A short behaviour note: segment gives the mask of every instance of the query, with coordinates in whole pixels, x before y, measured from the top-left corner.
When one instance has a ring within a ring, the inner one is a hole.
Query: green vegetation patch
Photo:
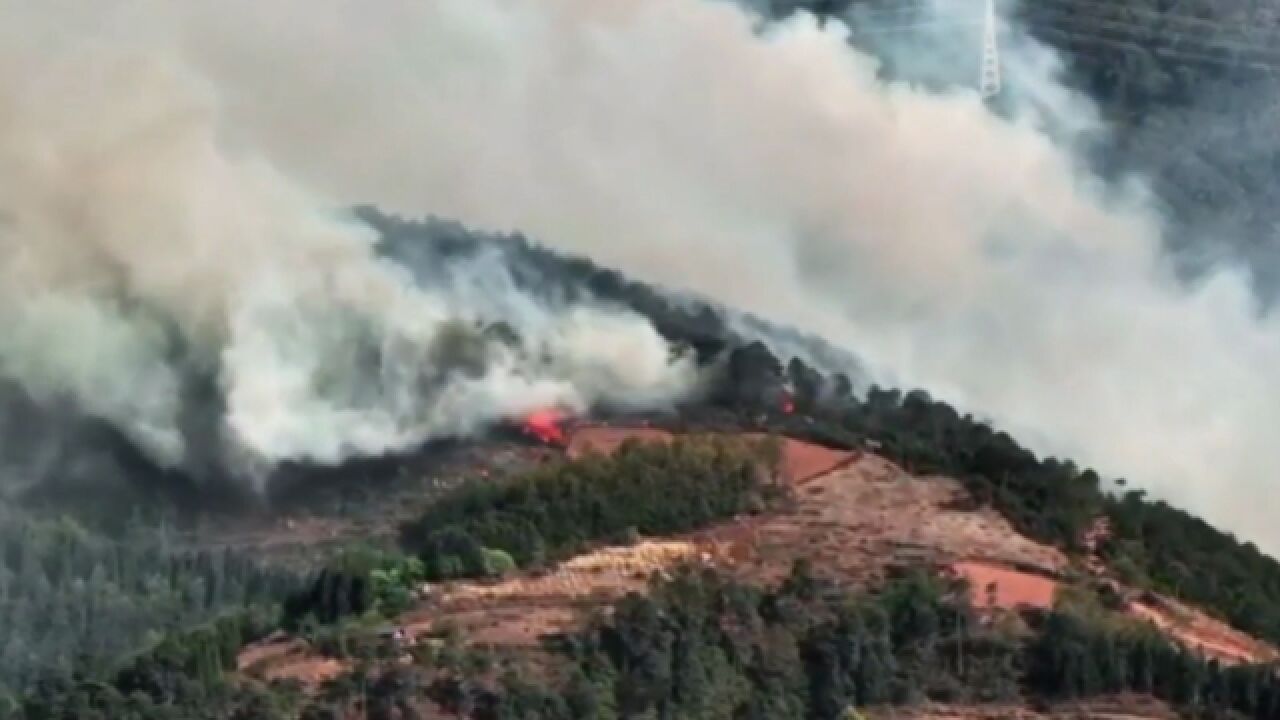
[[[229,612],[270,606],[301,583],[293,573],[264,567],[243,554],[230,551],[192,552],[175,550],[166,531],[135,524],[124,538],[117,540],[95,534],[69,519],[32,520],[16,512],[0,510],[0,706],[6,693],[16,695],[31,688],[38,681],[75,674],[94,678],[176,630],[198,625]]]
[[[529,567],[560,560],[600,542],[623,542],[637,534],[667,535],[690,531],[745,512],[758,511],[783,491],[772,482],[779,454],[776,441],[755,442],[707,437],[693,437],[666,443],[626,443],[610,457],[596,455],[553,463],[509,481],[475,483],[452,493],[402,530],[405,547],[421,555],[430,580],[495,575],[514,567]]]

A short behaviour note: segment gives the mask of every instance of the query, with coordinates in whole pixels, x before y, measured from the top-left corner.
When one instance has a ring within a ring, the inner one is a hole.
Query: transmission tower
[[[999,94],[1001,89],[1001,75],[995,9],[995,0],[984,0],[983,32],[980,83],[980,94],[986,100]]]

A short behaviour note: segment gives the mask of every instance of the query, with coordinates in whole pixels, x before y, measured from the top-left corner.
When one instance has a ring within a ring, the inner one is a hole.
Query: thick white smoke
[[[1249,289],[1239,276],[1216,273],[1190,289],[1176,282],[1162,257],[1160,224],[1137,188],[1104,186],[1086,174],[1070,150],[1089,122],[1045,124],[1046,114],[1082,107],[1052,81],[1052,57],[1022,39],[1015,45],[1028,51],[1007,60],[1018,103],[1003,117],[989,111],[971,91],[930,92],[878,79],[875,60],[849,48],[840,25],[801,17],[760,34],[755,20],[733,4],[695,0],[385,0],[136,2],[107,8],[90,2],[2,0],[4,32],[31,42],[84,35],[181,61],[213,88],[228,145],[249,149],[335,198],[376,202],[413,213],[432,211],[495,228],[516,228],[646,278],[692,289],[766,317],[793,323],[854,349],[880,371],[990,416],[1039,445],[1131,479],[1279,551],[1280,543],[1261,498],[1280,463],[1280,447],[1270,439],[1280,387],[1280,327],[1251,313]],[[408,307],[395,282],[377,287],[347,244],[331,240],[334,272],[351,278],[351,293],[377,295],[391,309]],[[320,221],[301,216],[276,229],[268,214],[248,230],[293,235]],[[234,203],[256,184],[279,189],[259,167],[230,189]],[[128,334],[154,335],[135,323],[104,341],[107,347],[138,348]],[[93,124],[85,103],[63,103],[67,123]],[[202,256],[168,292],[194,282],[210,259]],[[289,353],[273,335],[262,340],[270,357]],[[406,321],[393,311],[380,321],[400,335]],[[162,222],[150,221],[151,235],[168,235]],[[214,228],[234,221],[208,211]],[[276,266],[295,274],[295,254]],[[124,184],[122,203],[137,192]]]
[[[109,44],[70,43],[60,48],[21,47],[30,36],[6,42],[0,65],[0,343],[0,372],[22,384],[37,400],[73,400],[91,414],[112,421],[162,463],[182,464],[191,439],[183,436],[184,388],[197,373],[215,374],[223,397],[223,451],[249,468],[290,458],[335,462],[351,454],[400,449],[439,435],[465,433],[488,421],[554,404],[580,410],[594,401],[661,403],[685,390],[693,372],[640,316],[586,305],[551,307],[520,292],[502,265],[485,256],[458,262],[445,283],[419,288],[405,270],[374,255],[372,230],[332,212],[340,203],[314,197],[277,172],[264,156],[224,149],[216,89],[172,59]],[[482,325],[500,321],[516,331],[515,345],[481,333]],[[17,14],[5,6],[6,32]]]

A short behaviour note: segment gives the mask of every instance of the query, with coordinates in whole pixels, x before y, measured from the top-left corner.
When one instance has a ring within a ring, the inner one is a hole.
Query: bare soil
[[[990,562],[963,561],[950,566],[954,572],[968,580],[970,591],[970,602],[976,608],[984,610],[996,608],[1009,609],[1026,607],[1046,610],[1053,606],[1059,582],[1052,577],[1005,567]]]
[[[455,625],[472,643],[533,651],[545,635],[571,631],[593,611],[602,610],[629,592],[644,592],[652,576],[689,562],[714,566],[748,582],[772,584],[786,577],[797,559],[806,558],[821,574],[854,587],[876,584],[895,566],[925,564],[967,577],[974,606],[981,609],[1050,608],[1068,560],[1061,551],[1023,537],[995,510],[975,504],[958,481],[942,477],[915,477],[876,454],[844,452],[789,439],[783,444],[781,478],[791,488],[791,498],[782,506],[756,516],[742,516],[681,537],[645,539],[633,545],[598,548],[545,571],[520,574],[500,581],[455,583],[430,588],[430,597],[398,621],[417,638]],[[1191,609],[1168,602],[1155,605],[1134,600],[1128,607],[1133,616],[1152,621],[1184,644],[1229,662],[1277,659],[1276,650]],[[306,684],[342,668],[295,645],[284,648],[250,647],[240,657],[245,671],[261,676],[297,678]],[[625,441],[666,442],[674,436],[654,428],[586,427],[572,433],[565,451],[572,458],[589,452],[612,453]],[[914,718],[1066,718],[1056,710],[1047,714],[1012,707],[955,708],[932,705]],[[1111,708],[1115,711],[1086,717],[1164,718],[1149,707],[1137,713]],[[1096,560],[1089,568],[1102,575],[1106,570]]]
[[[1185,646],[1226,664],[1271,662],[1280,659],[1280,655],[1273,646],[1255,639],[1200,611],[1167,598],[1157,597],[1157,602],[1150,602],[1139,599],[1129,600],[1127,611],[1134,616],[1152,623]]]

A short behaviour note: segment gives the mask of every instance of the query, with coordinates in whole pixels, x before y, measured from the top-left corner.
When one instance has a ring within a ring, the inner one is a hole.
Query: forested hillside
[[[404,544],[422,555],[431,579],[479,575],[483,563],[463,561],[467,556],[481,560],[485,548],[506,553],[520,567],[556,562],[602,542],[618,542],[635,535],[656,536],[680,534],[747,511],[759,512],[781,491],[767,482],[763,449],[723,440],[680,440],[669,445],[625,446],[615,455],[561,463],[535,472],[507,484],[480,483],[442,501],[404,529]]]
[[[480,718],[642,717],[649,712],[685,717],[840,717],[847,707],[924,699],[974,702],[1029,697],[1084,698],[1126,690],[1150,693],[1190,712],[1238,711],[1245,717],[1272,717],[1280,695],[1266,672],[1249,668],[1225,669],[1179,650],[1149,629],[1107,618],[1105,609],[1069,606],[1047,617],[1030,617],[1029,635],[1013,626],[982,627],[957,589],[918,574],[892,581],[872,598],[850,596],[802,568],[780,589],[744,586],[694,572],[659,587],[651,598],[627,597],[611,616],[549,646],[565,671],[551,681],[518,663],[469,650],[460,636],[424,646],[412,668],[388,664],[396,654],[369,634],[411,601],[409,592],[433,566],[471,574],[507,572],[594,542],[624,541],[633,528],[670,532],[694,528],[752,507],[760,487],[744,458],[721,448],[679,444],[626,449],[615,459],[592,458],[539,469],[501,484],[481,484],[453,491],[406,533],[408,555],[366,553],[325,572],[289,604],[290,626],[307,628],[322,648],[355,665],[315,699],[286,686],[258,687],[235,681],[229,648],[260,636],[280,621],[231,618],[202,630],[184,630],[217,609],[241,607],[260,599],[284,599],[287,582],[259,574],[249,565],[198,557],[174,561],[152,542],[97,553],[68,526],[46,529],[48,540],[10,544],[11,551],[44,552],[39,572],[31,584],[47,599],[52,585],[107,587],[120,606],[113,612],[75,594],[27,615],[22,629],[88,631],[81,640],[40,635],[52,659],[25,667],[22,717],[67,718],[336,717],[363,704],[372,717],[426,717],[427,707],[445,707]],[[741,353],[763,366],[740,368],[755,392],[726,393],[720,422],[795,427],[858,447],[869,442],[914,471],[954,474],[980,501],[991,502],[1031,536],[1072,550],[1099,512],[1112,517],[1113,533],[1104,553],[1134,580],[1194,600],[1273,640],[1278,564],[1198,520],[1132,493],[1117,501],[1102,493],[1097,476],[1065,462],[1038,459],[1010,438],[922,394],[873,390],[865,401],[799,396],[808,421],[760,404],[771,382],[784,382],[780,363],[757,348]],[[80,643],[108,643],[117,661],[80,664],[55,659]],[[440,554],[454,547],[480,558],[475,568]],[[88,619],[126,630],[107,642]],[[130,646],[156,649],[132,660],[118,653]],[[148,631],[173,631],[159,646]],[[74,617],[68,624],[49,621],[60,613]]]
[[[299,581],[290,571],[263,568],[244,555],[227,552],[178,552],[167,532],[139,523],[117,541],[89,532],[71,519],[29,520],[16,511],[0,507],[0,708],[43,678],[65,677],[77,672],[93,677],[116,667],[134,653],[160,642],[164,637],[224,613],[273,605]]]
[[[1274,210],[1280,197],[1280,145],[1274,129],[1280,114],[1280,49],[1280,8],[1267,0],[1028,0],[1013,4],[1015,20],[1062,56],[1069,85],[1096,102],[1109,127],[1095,158],[1105,170],[1136,171],[1150,178],[1170,214],[1171,247],[1188,270],[1221,260],[1248,262],[1265,304],[1280,286],[1280,243],[1274,242],[1280,221]],[[1008,438],[918,395],[873,395],[852,425],[882,438],[892,453],[917,467],[958,474],[979,497],[991,499],[1030,535],[1066,546],[1075,543],[1091,515],[1106,510],[1115,533],[1103,550],[1113,565],[1135,578],[1216,610],[1242,628],[1276,641],[1280,636],[1280,566],[1259,551],[1164,503],[1146,501],[1140,492],[1113,499],[1099,492],[1099,477],[1058,461],[1037,462]],[[857,20],[853,8],[872,11],[870,17],[909,17],[926,3],[875,0],[771,0],[755,4],[780,17],[799,9]]]
[[[443,711],[488,720],[531,718],[575,720],[654,717],[842,719],[858,708],[917,701],[986,702],[1038,697],[1046,701],[1074,700],[1127,691],[1156,695],[1189,716],[1271,718],[1280,710],[1280,685],[1270,670],[1250,667],[1224,668],[1177,649],[1147,627],[1101,622],[1091,613],[1069,608],[1032,619],[1031,625],[981,623],[958,588],[916,572],[894,579],[872,594],[856,595],[825,584],[799,565],[789,579],[776,589],[740,585],[710,572],[682,571],[670,580],[655,583],[648,596],[630,595],[577,634],[548,639],[545,649],[555,671],[537,670],[514,658],[466,647],[449,635],[414,652],[412,664],[394,663],[397,651],[384,644],[358,643],[359,629],[338,653],[358,663],[353,673],[329,684],[318,696],[308,697],[285,685],[268,689],[234,683],[219,670],[231,669],[224,643],[260,633],[249,620],[228,621],[202,632],[178,635],[156,652],[139,658],[106,683],[47,683],[27,697],[22,712],[32,718],[340,718],[355,713],[372,718],[427,718]]]
[[[837,583],[802,563],[779,585],[754,584],[701,566],[649,578],[649,591],[583,608],[575,629],[514,652],[478,647],[456,628],[442,627],[409,649],[387,641],[387,630],[440,584],[532,578],[581,553],[693,532],[775,510],[793,496],[770,480],[777,447],[686,438],[655,446],[625,446],[615,456],[543,461],[549,453],[512,454],[512,472],[496,478],[477,466],[461,486],[439,485],[412,522],[391,512],[378,537],[341,549],[315,573],[272,564],[251,544],[234,551],[184,525],[180,535],[158,517],[224,521],[253,507],[273,529],[287,524],[271,501],[305,493],[315,468],[286,464],[262,479],[266,492],[227,482],[214,455],[182,469],[162,467],[116,427],[55,401],[44,408],[0,377],[6,412],[0,424],[0,718],[133,720],[469,717],[488,719],[849,718],[869,708],[920,701],[1046,703],[1133,692],[1158,698],[1188,717],[1280,718],[1280,681],[1273,666],[1221,666],[1122,614],[1085,581],[1053,609],[983,616],[970,605],[968,589],[917,566],[863,588]],[[696,298],[677,297],[582,258],[563,256],[518,235],[486,235],[442,219],[406,220],[364,207],[357,215],[381,236],[375,249],[425,286],[446,284],[451,259],[493,258],[528,297],[548,302],[585,298],[642,315],[671,346],[697,357],[702,391],[654,420],[677,434],[770,432],[884,456],[914,476],[954,478],[967,493],[962,501],[1065,553],[1078,568],[1098,558],[1128,587],[1175,597],[1280,646],[1280,563],[1232,534],[1067,459],[1039,457],[1009,435],[918,390],[867,387],[857,359],[819,340]],[[1280,142],[1275,137],[1280,10],[1269,0],[1022,0],[1013,17],[1063,57],[1067,84],[1096,102],[1108,129],[1085,150],[1105,174],[1136,171],[1150,179],[1174,229],[1168,241],[1190,271],[1221,258],[1248,260],[1266,301],[1279,287]],[[295,683],[259,678],[236,665],[243,647],[270,635],[284,636],[337,669],[308,693]],[[425,446],[324,470],[327,483],[376,495],[370,476],[430,472],[432,447]],[[897,0],[741,0],[780,18],[800,8],[857,22],[854,9],[903,11]],[[519,340],[510,324],[476,320],[475,336],[487,343]],[[215,409],[215,372],[180,390]],[[626,418],[629,408],[600,403],[583,411],[588,422]],[[483,429],[457,442],[485,455],[494,445]],[[184,416],[191,437],[214,438],[217,428]],[[1085,538],[1098,526],[1108,528],[1095,548]]]
[[[501,481],[478,481],[447,494],[405,533],[401,553],[367,555],[315,577],[299,595],[290,576],[260,568],[238,555],[178,552],[154,529],[109,541],[67,522],[7,521],[0,589],[6,601],[4,669],[11,696],[26,698],[25,717],[233,717],[297,717],[304,700],[288,688],[244,688],[231,681],[229,648],[282,624],[271,614],[263,621],[227,620],[204,631],[190,628],[218,615],[288,601],[288,627],[334,626],[316,638],[333,652],[375,653],[333,688],[328,712],[353,702],[360,686],[394,706],[406,697],[487,710],[489,717],[529,717],[529,702],[555,717],[570,702],[677,704],[713,702],[708,697],[732,697],[742,709],[778,695],[766,671],[740,657],[698,656],[718,669],[701,689],[652,684],[671,671],[678,655],[634,656],[624,646],[576,657],[599,697],[584,700],[585,688],[533,688],[514,677],[500,688],[466,679],[490,672],[457,654],[426,657],[431,685],[412,675],[379,674],[376,645],[338,639],[408,605],[415,583],[434,577],[488,575],[541,565],[600,542],[624,542],[636,532],[667,533],[689,530],[737,513],[763,510],[771,499],[747,457],[728,448],[680,444],[627,449],[618,456],[544,466]],[[685,407],[671,422],[688,430],[707,425],[719,431],[763,428],[851,448],[873,448],[915,473],[955,476],[979,503],[990,503],[1028,536],[1079,555],[1084,534],[1100,516],[1111,521],[1101,553],[1123,579],[1197,604],[1262,638],[1280,643],[1280,563],[1198,519],[1132,492],[1116,498],[1097,474],[1061,460],[1037,457],[1009,436],[920,392],[873,389],[856,399],[846,378],[827,378],[796,358],[785,364],[759,343],[735,347],[721,362],[709,402]],[[1154,692],[1178,704],[1232,705],[1246,714],[1265,718],[1272,692],[1257,672],[1220,670],[1153,641],[1064,620],[1043,623],[1039,643],[965,635],[964,674],[988,667],[982,681],[925,664],[919,674],[898,654],[880,679],[858,675],[871,670],[831,658],[802,666],[818,675],[777,679],[800,693],[786,705],[797,717],[827,717],[838,704],[914,697],[979,699],[1016,693],[1087,696],[1123,688]],[[811,618],[776,641],[816,655],[843,623],[809,625]],[[685,632],[711,632],[705,621],[692,619],[650,651],[673,652]],[[762,618],[781,601],[763,588],[724,592],[758,594]],[[640,600],[628,600],[620,617],[654,612]],[[745,617],[769,637],[780,620]],[[696,641],[720,649],[729,641],[715,632]],[[619,629],[576,641],[595,648]],[[159,653],[128,659],[152,647]]]

